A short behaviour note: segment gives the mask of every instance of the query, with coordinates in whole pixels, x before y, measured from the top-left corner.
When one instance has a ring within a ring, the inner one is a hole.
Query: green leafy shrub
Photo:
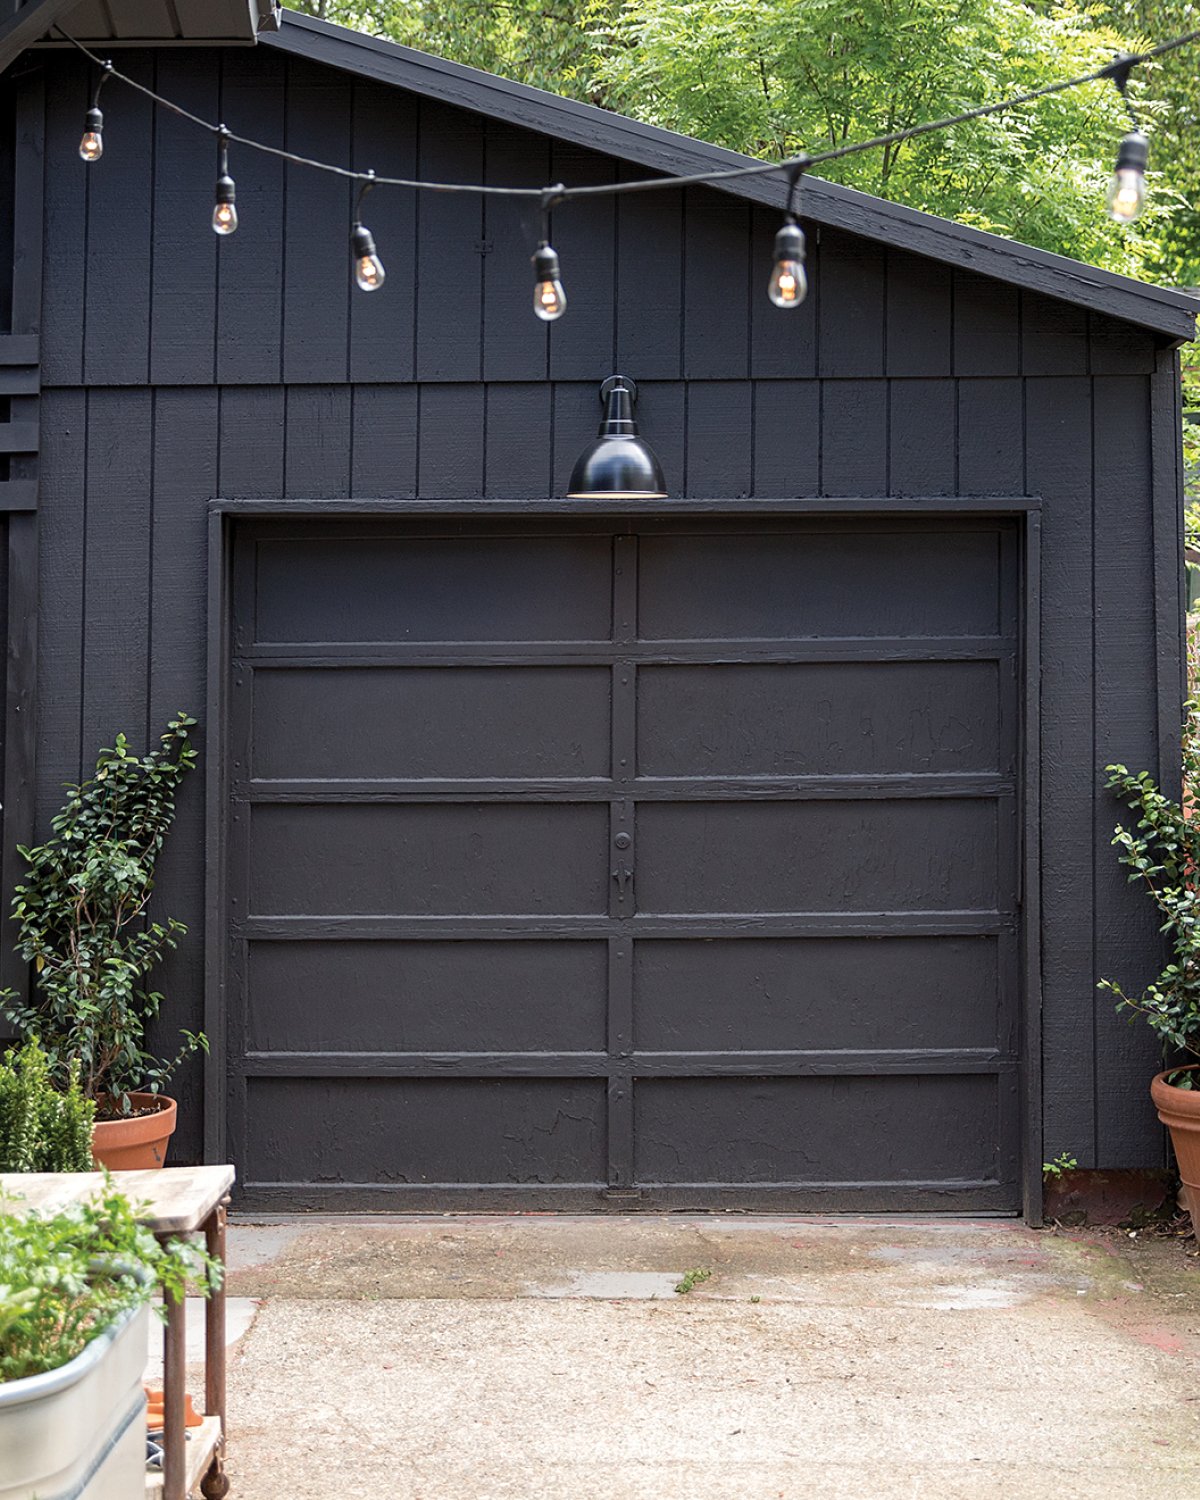
[[[83,1096],[79,1083],[79,1063],[72,1063],[65,1092],[53,1087],[46,1055],[35,1040],[20,1049],[12,1049],[0,1059],[0,1172],[82,1172],[92,1170],[91,1129],[95,1111],[95,1103]]]
[[[220,1285],[221,1267],[197,1246],[181,1239],[162,1244],[138,1221],[132,1204],[110,1185],[92,1200],[52,1216],[0,1214],[0,1381],[13,1380],[55,1369],[70,1361],[121,1314],[151,1299],[157,1287],[180,1298],[194,1282],[204,1295]]]
[[[144,915],[153,890],[155,865],[174,815],[176,790],[198,757],[188,738],[195,720],[180,712],[169,724],[158,748],[141,759],[129,752],[125,735],[98,755],[94,776],[69,790],[69,800],[52,821],[52,838],[43,845],[19,849],[29,872],[14,894],[13,911],[20,928],[19,951],[36,971],[36,993],[25,1001],[14,991],[0,992],[6,1015],[24,1038],[37,1038],[45,1049],[54,1083],[65,1089],[76,1066],[84,1095],[99,1102],[102,1114],[128,1114],[131,1090],[159,1091],[179,1061],[206,1042],[185,1030],[179,1055],[163,1063],[145,1048],[146,1027],[159,1013],[164,996],[144,986],[146,974],[187,929],[176,920],[150,921]]]
[[[1171,960],[1141,995],[1129,995],[1115,979],[1102,979],[1099,987],[1115,996],[1118,1009],[1144,1018],[1161,1041],[1168,1064],[1186,1052],[1200,1060],[1200,825],[1196,820],[1200,815],[1200,699],[1187,705],[1183,737],[1183,801],[1164,795],[1148,772],[1133,773],[1120,764],[1107,766],[1108,784],[1138,817],[1133,829],[1118,824],[1113,839],[1120,861],[1130,870],[1129,881],[1142,883],[1160,911],[1162,931],[1171,942]],[[1167,1080],[1186,1089],[1200,1084],[1193,1073],[1176,1071]]]

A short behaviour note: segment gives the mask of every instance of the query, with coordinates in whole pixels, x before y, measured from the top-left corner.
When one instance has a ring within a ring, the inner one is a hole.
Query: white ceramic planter
[[[144,1494],[146,1445],[145,1401],[141,1383],[146,1360],[149,1309],[145,1304],[121,1318],[68,1364],[48,1373],[0,1384],[0,1500],[137,1500]]]

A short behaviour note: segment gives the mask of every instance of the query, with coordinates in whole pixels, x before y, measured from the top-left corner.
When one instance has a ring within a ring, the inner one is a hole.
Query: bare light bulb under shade
[[[539,318],[548,322],[557,320],[566,311],[566,296],[561,280],[542,280],[535,284],[534,303],[534,311]]]
[[[806,247],[803,232],[794,219],[790,217],[776,234],[774,246],[774,264],[768,286],[768,297],[775,306],[786,309],[798,306],[806,297],[808,288],[805,266]]]
[[[1135,168],[1126,167],[1114,172],[1106,197],[1106,207],[1111,218],[1120,223],[1132,223],[1139,217],[1145,202],[1145,183],[1144,174]]]
[[[226,236],[235,232],[238,226],[238,218],[236,206],[232,203],[217,202],[214,207],[212,218],[212,227],[218,235]]]

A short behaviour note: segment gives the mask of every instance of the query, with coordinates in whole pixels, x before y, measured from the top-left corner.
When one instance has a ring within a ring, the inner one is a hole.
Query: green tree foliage
[[[1181,0],[1161,6],[1153,0],[1049,0],[659,0],[493,0],[311,0],[307,8],[336,21],[759,156],[777,157],[895,130],[1100,66],[1150,33],[1160,38],[1190,7]],[[1116,270],[1137,273],[1167,265],[1163,236],[1186,207],[1164,150],[1156,151],[1150,208],[1133,230],[1114,225],[1100,207],[1117,142],[1129,123],[1114,86],[1103,82],[935,135],[824,166],[820,174],[884,197]],[[1169,73],[1166,64],[1135,78],[1132,89],[1150,133],[1166,129],[1168,112],[1154,93],[1157,80],[1196,71],[1194,54]]]

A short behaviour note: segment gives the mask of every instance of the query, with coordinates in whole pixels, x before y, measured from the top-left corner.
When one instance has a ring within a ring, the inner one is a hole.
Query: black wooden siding
[[[137,742],[180,706],[201,713],[205,699],[207,503],[214,497],[506,498],[563,493],[570,464],[598,419],[597,382],[617,368],[638,379],[642,428],[660,453],[673,497],[1032,495],[1042,496],[1042,855],[1045,1148],[1111,1167],[1158,1161],[1163,1148],[1143,1091],[1155,1049],[1093,993],[1100,974],[1142,983],[1158,956],[1149,904],[1127,890],[1108,844],[1116,809],[1101,788],[1106,759],[1170,769],[1179,696],[1176,544],[1173,361],[1147,334],[1076,308],[827,230],[811,248],[813,295],[796,315],[778,314],[764,296],[774,215],[711,190],[577,205],[554,227],[572,307],[562,323],[544,330],[530,313],[530,230],[513,204],[379,190],[367,203],[389,280],[378,297],[353,293],[348,274],[348,187],[248,152],[232,152],[242,228],[222,243],[208,229],[215,156],[209,139],[116,85],[106,101],[105,159],[90,170],[75,155],[88,80],[72,57],[47,55],[46,250],[42,343],[38,828],[43,831],[67,781],[121,728]],[[183,103],[258,136],[386,172],[505,181],[601,180],[627,169],[611,160],[261,49],[125,55],[122,66]],[[161,974],[173,1025],[200,1025],[205,941],[202,779],[185,794],[159,880],[158,909],[188,922],[192,932]],[[200,1155],[200,1065],[189,1066],[179,1159]]]

